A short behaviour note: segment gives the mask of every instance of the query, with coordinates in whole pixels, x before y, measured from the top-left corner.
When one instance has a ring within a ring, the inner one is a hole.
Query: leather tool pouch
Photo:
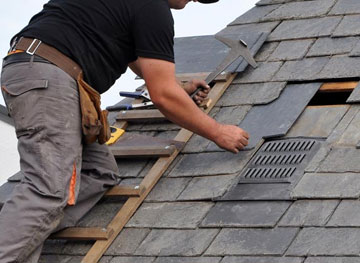
[[[82,118],[82,131],[85,143],[90,144],[98,140],[98,143],[103,144],[110,139],[111,134],[110,131],[110,127],[107,119],[108,111],[100,109],[100,94],[84,81],[82,71],[78,76],[77,80],[79,91],[80,99],[80,103]]]

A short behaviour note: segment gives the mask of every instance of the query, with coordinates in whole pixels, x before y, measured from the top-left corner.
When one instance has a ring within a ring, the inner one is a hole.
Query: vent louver
[[[312,155],[314,149],[318,142],[313,139],[287,139],[283,140],[271,141],[264,143],[258,152],[253,158],[248,166],[244,171],[241,178],[240,183],[262,183],[266,182],[277,183],[291,183],[291,178],[298,170],[302,170],[304,165],[307,161],[308,155]]]

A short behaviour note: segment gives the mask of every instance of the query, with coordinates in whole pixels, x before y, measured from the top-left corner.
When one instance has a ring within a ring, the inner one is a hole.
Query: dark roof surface
[[[0,105],[0,121],[2,121],[11,125],[15,125],[13,123],[13,120],[8,116],[8,112],[6,108],[2,105]]]
[[[335,105],[318,105],[307,107],[324,82],[360,81],[360,0],[310,0],[302,1],[280,0],[260,0],[256,6],[219,33],[226,35],[268,34],[267,40],[255,57],[259,65],[257,69],[248,68],[237,76],[211,113],[217,120],[249,129],[252,134],[252,146],[236,155],[221,150],[213,143],[195,134],[102,258],[102,263],[295,263],[360,263],[360,200],[360,105],[360,88],[355,89],[348,102],[344,101]],[[311,139],[320,144],[296,179],[287,183],[269,179],[255,183],[241,183],[245,170],[252,161],[252,157],[265,142],[276,140],[282,142],[295,139]],[[46,241],[41,262],[79,262],[91,246],[90,242]],[[101,201],[81,222],[81,226],[105,226],[122,205],[121,201],[108,198]],[[120,173],[123,178],[122,184],[138,184],[155,161],[154,160],[118,160]],[[126,131],[173,139],[180,128],[172,123],[144,123],[130,125]]]

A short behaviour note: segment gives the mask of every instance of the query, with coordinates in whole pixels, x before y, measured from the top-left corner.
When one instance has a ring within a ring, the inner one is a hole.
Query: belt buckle
[[[41,40],[35,39],[34,39],[26,51],[26,53],[32,56],[33,56],[39,47],[42,42]],[[35,48],[34,48],[32,52],[31,50],[35,44],[36,44]],[[40,41],[37,44],[36,43],[36,41]]]

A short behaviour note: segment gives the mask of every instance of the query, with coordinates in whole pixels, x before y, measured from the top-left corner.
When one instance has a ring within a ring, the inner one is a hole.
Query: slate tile
[[[281,217],[292,203],[290,202],[265,201],[261,202],[248,201],[250,202],[239,201],[241,202],[217,202],[216,204],[205,217],[201,224],[202,227],[274,227]]]
[[[360,27],[359,29],[360,23],[360,15],[347,15],[347,17],[346,15],[331,36],[335,37],[354,36],[355,36],[360,34]]]
[[[293,204],[280,221],[278,225],[281,226],[297,226],[301,227],[308,226],[324,226],[336,208],[339,203],[338,200],[300,200],[293,203]]]
[[[360,58],[358,57],[332,57],[328,63],[326,65],[321,71],[318,76],[318,79],[326,79],[345,78],[358,77],[360,69]]]
[[[275,50],[271,55],[268,60],[269,61],[273,61],[292,60],[297,60],[301,59],[305,56],[309,49],[312,44],[313,44],[314,40],[310,39],[306,39],[308,40],[299,40],[281,41],[280,43]]]
[[[244,84],[236,84],[229,87],[225,93],[221,98],[218,103],[219,106],[225,106],[248,105],[258,105],[267,104],[277,99],[282,91],[286,87],[286,82],[265,82],[267,83]]]
[[[319,79],[319,75],[322,70],[327,64],[329,62],[329,58],[325,57],[318,58],[306,58],[301,60],[295,61],[286,61],[274,77],[272,81],[297,81],[312,80]]]
[[[110,262],[112,258],[112,257],[103,256],[100,260],[99,263],[110,263]],[[77,262],[79,262],[78,260]]]
[[[56,263],[68,263],[71,258],[71,256],[57,255],[42,255],[39,259],[39,263],[49,263],[47,262]]]
[[[234,84],[251,83],[267,82],[270,81],[275,74],[280,68],[282,66],[282,62],[260,62],[259,64],[258,62],[258,66],[255,70],[254,68],[250,67],[246,70],[243,72],[238,74],[238,75],[233,82]]]
[[[158,257],[156,261],[153,263],[219,263],[221,259],[221,257]]]
[[[356,227],[360,226],[359,211],[360,213],[360,201],[358,200],[343,200],[338,207],[335,212],[332,216],[327,226],[342,227]]]
[[[326,142],[330,144],[337,144],[345,132],[346,130],[357,115],[358,114],[360,110],[360,106],[356,105],[352,105],[349,109],[348,111],[343,118],[339,123],[335,129],[333,131],[329,137]]]
[[[360,102],[360,83],[353,91],[349,97],[346,102],[349,103],[356,103]]]
[[[294,1],[292,0],[261,0],[255,4],[258,6],[269,5],[275,4],[286,3]]]
[[[200,153],[198,154],[188,154],[184,155],[182,159],[178,163],[169,175],[169,177],[196,176],[199,175],[207,176],[205,175],[234,174],[242,170],[245,165],[251,156],[251,151],[242,151],[237,154],[233,154],[229,152]]]
[[[259,62],[265,62],[272,53],[276,48],[279,44],[279,42],[268,42],[264,44],[256,55],[255,58],[256,61]]]
[[[355,37],[347,37],[343,38],[321,38],[317,39],[313,46],[310,49],[306,56],[309,57],[324,56],[328,56],[348,53],[351,52],[359,40],[359,38]]]
[[[297,20],[290,20],[284,21],[272,32],[268,38],[268,41],[276,41],[283,40],[300,39],[318,37],[330,36],[333,31],[340,22],[342,17],[323,17],[321,18],[316,18]]]
[[[66,244],[62,253],[66,254],[67,255],[73,255],[77,256],[82,255],[80,256],[85,256],[90,249],[94,243],[94,241],[68,241]]]
[[[263,17],[264,17],[270,13],[274,10],[280,7],[280,5],[270,5],[266,6],[257,6],[251,9],[244,14],[239,17],[229,24],[229,26],[233,25],[237,25],[253,23],[257,23],[261,21]]]
[[[304,263],[360,263],[360,257],[308,257]]]
[[[160,180],[155,186],[148,196],[145,201],[148,202],[156,202],[175,201],[180,194],[185,188],[189,183],[191,180],[191,178],[161,178]]]
[[[161,228],[184,229],[195,229],[200,223],[210,209],[213,205],[212,203],[198,202],[173,202],[169,203],[144,203],[137,211],[127,224],[127,227],[138,227]]]
[[[221,263],[303,263],[303,258],[297,257],[234,257],[228,256],[230,257],[225,257]]]
[[[326,142],[324,143],[323,143],[319,150],[311,160],[308,165],[305,169],[304,171],[310,173],[316,172],[323,161],[330,152],[331,150],[331,145],[330,147],[329,143]]]
[[[334,7],[332,9],[329,13],[329,15],[336,15],[349,14],[353,14],[360,13],[360,2],[357,0],[338,0]]]
[[[299,234],[291,245],[285,255],[292,256],[349,256],[358,255],[360,250],[360,245],[358,241],[360,237],[360,229],[354,228],[343,228],[339,229],[333,228],[304,228]]]
[[[110,201],[105,198],[104,198],[99,202],[81,219],[77,225],[77,226],[82,227],[102,227],[106,228],[108,224],[112,221],[113,218],[121,208],[125,202],[116,200],[117,201]]]
[[[360,56],[360,42],[358,42],[354,47],[349,56],[353,56],[356,57]]]
[[[335,198],[358,198],[360,195],[360,177],[358,174],[350,173],[309,173],[304,175],[293,191],[292,197],[297,198],[310,198],[315,199],[324,198],[328,199]]]
[[[234,22],[231,24],[232,25],[225,28],[216,34],[223,35],[228,35],[239,34],[240,31],[242,36],[245,36],[249,34],[252,34],[260,32],[271,32],[278,26],[280,22],[274,22],[256,23],[237,25],[236,26]]]
[[[112,263],[153,263],[155,259],[155,257],[115,257],[109,262]]]
[[[141,229],[129,228],[124,228],[116,238],[109,248],[105,253],[105,255],[112,256],[117,256],[132,255],[135,251],[136,249],[146,237],[150,232],[150,230],[145,228]]]
[[[357,112],[357,113],[349,124],[344,131],[344,132],[339,138],[336,144],[342,146],[356,146],[360,139],[360,132],[359,134],[360,126],[360,111]]]
[[[258,255],[266,256],[267,255],[282,255],[286,250],[298,232],[298,228],[287,228],[265,229],[233,229],[222,229],[218,236],[215,239],[205,253],[207,255]]]
[[[293,2],[284,4],[270,13],[264,16],[262,20],[264,21],[271,20],[299,19],[304,18],[320,17],[326,15],[337,0],[316,0],[318,1],[313,1]]]
[[[117,159],[117,163],[119,170],[119,176],[123,178],[136,177],[138,176],[141,171],[146,165],[148,161],[143,159]]]
[[[204,152],[211,141],[201,136],[194,134],[191,138],[186,144],[184,148],[181,152],[184,153],[197,153]]]
[[[319,168],[319,172],[334,172],[336,173],[353,172],[355,173],[360,172],[360,164],[359,159],[360,149],[358,149],[354,148],[333,148],[328,155]]]
[[[316,107],[307,107],[303,113],[289,131],[287,135],[289,137],[297,137],[301,136],[306,137],[320,137],[327,138],[341,120],[346,113],[350,106],[340,105],[330,105],[332,106]]]
[[[219,230],[211,229],[200,229],[198,230],[152,230],[151,232],[142,243],[135,251],[135,255],[148,256],[198,256],[202,254],[212,241],[217,234]]]
[[[49,239],[45,240],[42,250],[42,254],[61,254],[67,242],[66,240],[54,240]]]
[[[254,184],[238,184],[224,195],[220,200],[225,201],[234,201],[241,200],[245,201],[247,200],[252,201],[259,200],[257,201],[270,200],[272,201],[277,200],[293,200],[290,196],[291,191],[292,187],[290,184],[260,184],[256,183]]]
[[[254,106],[248,113],[245,118],[240,124],[239,126],[250,134],[250,140],[247,148],[252,148],[264,137],[277,136],[281,136],[285,135],[303,111],[311,99],[320,87],[320,83],[311,83],[309,84],[298,84],[288,85],[283,91],[280,97],[276,100],[269,104],[265,105]]]
[[[177,199],[182,201],[187,200],[212,200],[215,198],[221,197],[230,187],[233,184],[237,177],[236,175],[219,175],[221,176],[197,177],[193,178],[190,183],[181,194]]]

